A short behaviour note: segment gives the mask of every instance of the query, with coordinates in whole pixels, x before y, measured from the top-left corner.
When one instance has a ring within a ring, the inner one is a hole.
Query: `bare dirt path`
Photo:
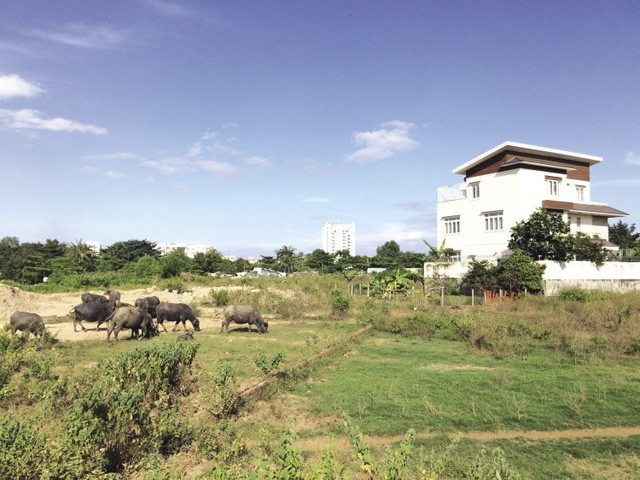
[[[603,428],[557,430],[545,431],[528,431],[514,430],[493,432],[489,431],[450,432],[447,437],[454,438],[458,437],[486,442],[500,440],[514,440],[519,439],[535,441],[548,441],[564,439],[605,438],[620,438],[640,435],[640,427],[607,427]],[[296,441],[297,445],[310,452],[319,453],[330,443],[337,449],[347,450],[352,448],[347,437],[314,437]],[[365,444],[374,447],[386,446],[402,441],[405,436],[365,436]],[[416,433],[416,438],[423,439],[434,438],[440,434],[429,432]]]

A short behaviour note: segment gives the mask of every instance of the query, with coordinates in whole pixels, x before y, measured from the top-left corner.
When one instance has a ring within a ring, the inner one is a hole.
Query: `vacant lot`
[[[173,407],[196,432],[201,424],[217,425],[217,447],[203,447],[202,439],[128,466],[118,473],[127,478],[215,478],[221,464],[230,478],[246,474],[277,451],[284,430],[291,428],[294,449],[301,452],[308,475],[330,447],[334,460],[346,466],[345,475],[358,478],[359,464],[345,426],[345,418],[359,429],[380,470],[391,463],[407,430],[415,430],[408,469],[401,478],[419,478],[429,465],[446,464],[447,468],[424,478],[461,478],[475,460],[490,462],[499,447],[510,467],[524,478],[639,478],[640,418],[637,396],[640,383],[640,358],[624,341],[633,346],[634,330],[638,335],[638,298],[634,296],[601,305],[551,302],[456,310],[421,304],[355,299],[348,317],[336,319],[318,302],[305,309],[304,287],[278,285],[277,294],[262,287],[242,287],[251,300],[277,297],[277,303],[264,303],[270,333],[259,335],[237,327],[228,334],[219,334],[221,308],[211,303],[210,287],[195,287],[187,294],[141,290],[123,292],[123,300],[132,303],[138,296],[156,294],[165,301],[183,301],[196,307],[203,329],[194,336],[198,349],[189,379]],[[65,394],[72,403],[78,394],[68,387],[70,381],[82,383],[109,360],[148,345],[173,345],[180,332],[169,332],[145,341],[124,340],[116,344],[107,344],[105,331],[74,332],[66,313],[76,302],[77,294],[35,295],[1,286],[3,312],[16,309],[42,312],[58,342],[21,360],[23,367],[5,386],[0,397],[6,413],[18,412],[35,427],[54,436],[65,411],[53,422],[39,409],[39,398],[50,398],[66,387]],[[212,416],[211,395],[217,395],[222,371],[229,377],[226,386],[241,392],[279,372],[288,372],[260,394],[247,400],[233,415]],[[572,319],[571,335],[553,326],[564,318]],[[354,332],[371,323],[375,329],[354,337]]]

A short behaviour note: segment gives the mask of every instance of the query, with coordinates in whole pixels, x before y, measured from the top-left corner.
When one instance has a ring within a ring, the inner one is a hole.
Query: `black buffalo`
[[[37,337],[41,336],[44,330],[44,322],[40,315],[34,313],[15,311],[10,317],[9,329],[13,334],[18,330],[23,331],[27,331],[34,334]]]
[[[103,295],[96,294],[90,293],[84,293],[81,295],[81,299],[82,303],[109,303],[109,298]]]
[[[75,314],[74,325],[74,331],[77,331],[76,325],[79,324],[84,332],[87,329],[82,325],[81,321],[93,322],[97,322],[96,330],[99,330],[100,325],[105,322],[114,310],[108,303],[82,303],[71,309],[70,314]]]
[[[114,333],[114,340],[118,342],[118,334],[123,329],[130,329],[134,338],[138,338],[138,333],[140,329],[143,335],[139,338],[149,337],[155,330],[150,315],[144,309],[133,306],[125,306],[116,309],[108,319],[107,341],[109,342],[111,333]]]
[[[252,325],[256,325],[259,333],[266,333],[268,329],[268,322],[264,321],[264,320],[259,312],[255,307],[247,305],[232,305],[225,308],[224,313],[224,320],[223,320],[220,332],[222,332],[226,328],[227,332],[230,323],[243,324],[248,324],[249,332],[252,332]]]
[[[185,330],[186,330],[186,321],[189,320],[192,324],[195,331],[200,331],[200,324],[191,307],[183,303],[178,303],[160,302],[156,308],[158,327],[160,324],[166,333],[167,329],[163,324],[165,320],[176,322],[173,331],[175,331],[179,323],[182,323]]]
[[[153,319],[157,317],[156,311],[156,307],[161,302],[157,296],[147,296],[149,297],[144,297],[136,299],[134,305],[138,307],[144,308],[150,314]]]

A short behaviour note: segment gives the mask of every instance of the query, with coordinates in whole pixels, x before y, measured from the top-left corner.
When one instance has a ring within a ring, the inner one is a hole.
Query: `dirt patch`
[[[106,338],[106,325],[102,325],[100,330],[96,330],[96,324],[84,322],[86,333],[79,328],[77,333],[73,331],[73,318],[69,311],[81,302],[80,298],[81,292],[52,294],[42,294],[27,292],[15,287],[0,284],[0,329],[9,321],[10,315],[17,310],[36,313],[43,317],[47,329],[61,341],[73,341],[96,340]],[[210,287],[194,287],[189,291],[181,293],[160,290],[154,287],[125,291],[121,291],[121,302],[133,304],[137,298],[148,296],[157,296],[162,301],[196,305],[202,330],[219,328],[221,319],[221,308],[202,305],[197,304],[209,296]],[[174,327],[167,325],[169,331]],[[232,288],[244,288],[242,287],[228,287]],[[92,293],[104,293],[98,291]]]

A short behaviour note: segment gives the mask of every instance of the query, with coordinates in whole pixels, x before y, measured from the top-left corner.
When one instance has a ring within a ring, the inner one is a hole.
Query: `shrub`
[[[222,365],[218,373],[211,378],[210,386],[205,386],[201,387],[206,399],[206,409],[217,418],[225,417],[236,413],[240,403],[240,399],[236,390],[236,380],[234,371],[230,365]]]
[[[224,307],[229,305],[229,292],[225,289],[210,289],[209,295],[211,298],[214,305],[218,307]]]
[[[570,287],[561,289],[559,293],[559,297],[563,300],[570,300],[582,302],[587,302],[590,298],[591,295],[589,291],[585,289],[577,287]]]
[[[343,292],[339,290],[333,290],[331,300],[331,315],[336,318],[343,318],[347,316],[351,305],[351,299]]]
[[[273,372],[284,359],[286,357],[279,351],[275,356],[270,359],[267,358],[264,352],[259,352],[254,359],[256,365],[266,376]]]
[[[13,416],[9,415],[0,418],[0,478],[9,479],[41,479],[41,467],[47,457],[46,442],[36,431]]]

